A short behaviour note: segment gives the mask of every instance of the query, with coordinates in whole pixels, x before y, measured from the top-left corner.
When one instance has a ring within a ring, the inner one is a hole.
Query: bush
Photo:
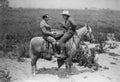
[[[61,10],[56,10],[32,9],[26,9],[20,8],[16,9],[12,8],[14,9],[8,9],[3,11],[5,12],[1,12],[2,10],[0,9],[0,21],[3,21],[1,22],[0,23],[0,50],[2,50],[5,52],[9,52],[13,50],[13,45],[29,43],[32,37],[36,36],[40,36],[41,35],[40,26],[39,28],[39,23],[41,20],[42,16],[44,13],[48,13],[52,18],[50,22],[50,23],[54,28],[58,28],[58,24],[57,23],[61,21],[61,16],[60,18],[59,13],[61,13]],[[92,28],[95,36],[96,42],[100,44],[105,42],[106,38],[107,38],[106,35],[107,32],[116,32],[116,34],[115,36],[118,41],[120,41],[120,36],[119,32],[117,32],[119,29],[120,24],[118,23],[120,22],[119,20],[120,18],[119,13],[118,11],[114,11],[98,10],[100,11],[94,10],[70,10],[78,26],[77,25],[77,29],[84,26],[85,23],[90,23],[91,26],[92,24]],[[24,54],[24,50],[25,49],[25,54],[27,54],[26,52],[28,52],[28,47],[24,46],[24,49],[22,46],[21,47],[23,52]],[[105,14],[107,13],[111,13],[110,14],[109,19],[108,16],[109,14]]]
[[[120,41],[120,32],[116,32],[118,33],[115,33],[115,39],[118,41]]]
[[[11,78],[10,73],[7,69],[7,67],[3,69],[0,69],[0,82],[11,82]]]

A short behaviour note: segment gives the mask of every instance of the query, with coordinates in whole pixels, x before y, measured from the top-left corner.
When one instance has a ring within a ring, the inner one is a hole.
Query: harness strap
[[[73,44],[74,43],[75,43],[74,37],[73,35],[73,40],[70,50],[72,48]]]
[[[80,44],[81,40],[81,39],[77,33],[76,31],[76,34],[79,39],[78,46]],[[77,47],[77,44],[76,45]]]
[[[75,32],[77,36],[79,39],[78,45],[75,41],[74,35],[73,37],[73,41],[71,47],[72,48],[74,42],[75,44],[75,45],[78,49],[79,47],[80,42],[80,38],[77,33],[78,32]]]

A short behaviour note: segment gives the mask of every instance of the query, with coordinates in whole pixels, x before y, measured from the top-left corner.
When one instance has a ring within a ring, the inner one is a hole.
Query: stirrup
[[[55,47],[58,47],[59,46],[59,42],[56,42],[55,45]]]

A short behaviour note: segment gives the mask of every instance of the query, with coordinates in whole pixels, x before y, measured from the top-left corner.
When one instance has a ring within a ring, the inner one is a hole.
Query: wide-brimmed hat
[[[71,16],[68,10],[65,10],[60,14],[64,15]]]

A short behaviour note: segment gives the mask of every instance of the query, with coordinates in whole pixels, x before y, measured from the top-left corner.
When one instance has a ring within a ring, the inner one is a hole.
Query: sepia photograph
[[[0,0],[0,82],[120,82],[120,0]]]

